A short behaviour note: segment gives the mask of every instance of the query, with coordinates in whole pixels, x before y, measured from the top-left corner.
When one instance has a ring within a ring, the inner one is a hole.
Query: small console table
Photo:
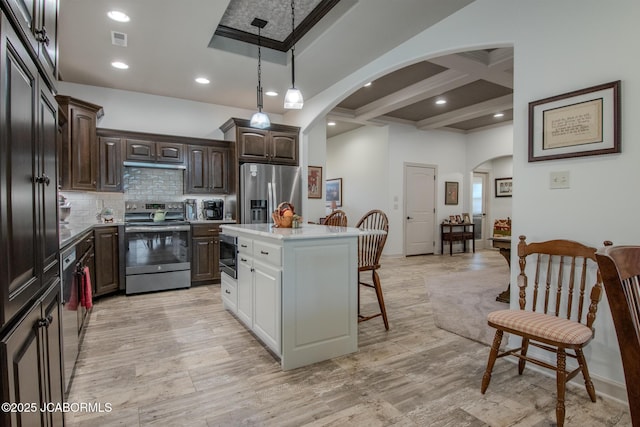
[[[474,223],[446,224],[442,223],[440,227],[441,229],[441,253],[443,254],[444,241],[449,242],[450,250],[450,255],[452,255],[452,247],[454,242],[459,241],[463,241],[463,249],[465,253],[467,250],[467,240],[471,240],[473,252],[475,251]]]
[[[498,248],[501,255],[505,258],[510,270],[511,252],[511,240],[510,236],[498,237],[491,238],[493,248]],[[495,299],[499,302],[510,303],[510,281],[505,291],[501,292]]]

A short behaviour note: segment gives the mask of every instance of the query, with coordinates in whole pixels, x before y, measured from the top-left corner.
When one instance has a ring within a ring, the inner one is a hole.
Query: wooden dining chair
[[[511,355],[519,358],[518,373],[523,374],[526,361],[556,371],[557,394],[556,415],[558,427],[564,426],[566,382],[582,372],[587,392],[592,401],[596,401],[595,391],[582,349],[592,340],[594,332],[593,324],[602,292],[601,278],[597,268],[595,255],[596,249],[577,242],[566,240],[554,240],[527,244],[525,236],[519,236],[518,251],[520,272],[518,279],[520,309],[510,309],[495,311],[488,314],[488,325],[497,329],[482,382],[481,393],[485,393],[489,384],[493,367],[497,358]],[[500,343],[505,332],[522,338],[521,347],[500,352]],[[556,366],[541,359],[537,359],[528,354],[530,345],[556,354]],[[528,289],[530,278],[527,274],[527,261],[532,261],[533,289]],[[576,359],[578,366],[569,372],[566,362],[567,356]]]
[[[334,226],[347,227],[347,216],[345,212],[341,210],[335,210],[325,218],[322,225]]]
[[[600,249],[596,252],[596,256],[610,308],[619,345],[625,379],[631,417],[633,427],[640,427],[640,246],[608,246]]]
[[[359,235],[358,244],[359,257],[358,268],[358,321],[363,322],[378,317],[382,316],[386,331],[389,330],[389,326],[380,279],[377,271],[380,267],[380,260],[383,249],[386,242],[388,229],[388,219],[385,213],[380,210],[371,210],[364,215],[357,223],[356,228],[363,230],[373,230],[384,231],[384,233],[363,235]],[[380,312],[375,314],[365,316],[360,313],[360,286],[364,286],[375,290],[380,310]],[[361,272],[372,271],[372,283],[365,282],[361,278]]]

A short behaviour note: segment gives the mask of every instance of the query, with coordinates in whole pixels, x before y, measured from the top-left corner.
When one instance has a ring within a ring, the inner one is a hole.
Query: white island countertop
[[[222,233],[234,234],[236,232],[251,234],[257,236],[284,240],[293,239],[308,239],[341,237],[377,234],[383,234],[386,232],[379,230],[361,230],[357,228],[349,227],[329,226],[314,224],[303,224],[298,228],[281,228],[275,227],[271,224],[224,224],[220,226]]]

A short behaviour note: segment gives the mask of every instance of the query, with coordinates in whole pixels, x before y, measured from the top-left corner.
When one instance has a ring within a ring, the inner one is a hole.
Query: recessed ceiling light
[[[365,84],[364,87],[368,87],[372,85],[372,82],[369,82]]]
[[[448,102],[444,99],[439,99],[434,102],[438,105],[443,105],[447,103]]]
[[[109,11],[107,14],[110,19],[120,22],[129,22],[130,20],[129,16],[122,12],[113,10],[115,11]]]
[[[118,61],[115,61],[111,63],[112,67],[119,69],[128,69],[129,67],[126,63]]]
[[[203,77],[199,77],[195,79],[196,82],[200,84],[209,84],[210,82],[207,78]]]
[[[499,118],[504,116],[504,113],[497,113],[492,117],[497,118]]]
[[[330,126],[335,126],[336,124],[336,122],[332,121],[327,122],[327,125]]]
[[[266,90],[265,95],[273,97],[278,96],[278,92],[274,91],[267,91]]]

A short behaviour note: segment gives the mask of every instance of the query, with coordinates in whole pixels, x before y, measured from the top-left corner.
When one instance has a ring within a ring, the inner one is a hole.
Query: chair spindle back
[[[580,243],[564,240],[553,240],[527,244],[524,236],[519,236],[518,252],[520,271],[518,279],[520,309],[527,309],[574,320],[591,328],[596,316],[597,305],[601,298],[602,292],[601,280],[595,256],[596,248],[586,246]],[[527,294],[528,278],[526,274],[527,258],[531,254],[535,260],[535,270],[533,288],[530,303],[527,308]],[[594,285],[588,286],[588,280],[590,269],[595,275]],[[590,301],[585,300],[588,292]]]

